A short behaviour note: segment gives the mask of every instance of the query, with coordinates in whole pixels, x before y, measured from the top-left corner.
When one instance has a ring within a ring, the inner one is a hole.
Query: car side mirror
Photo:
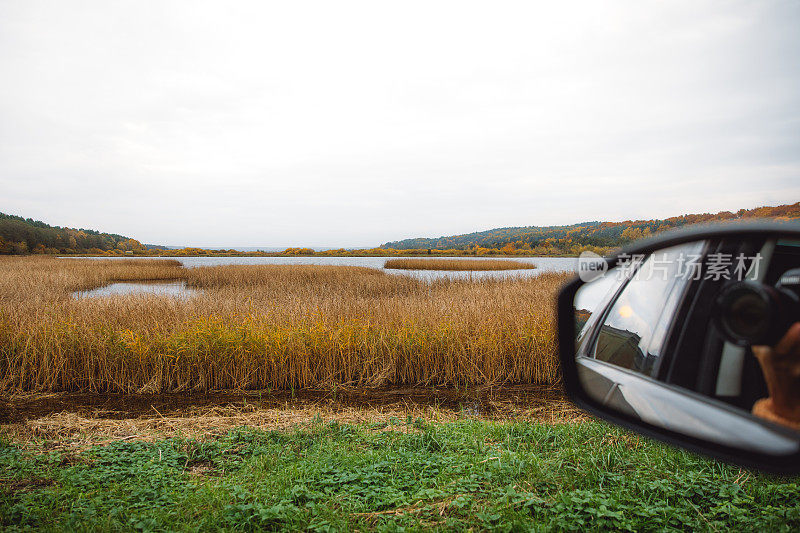
[[[563,379],[566,392],[577,405],[606,420],[660,440],[736,464],[784,474],[800,474],[800,224],[785,222],[752,222],[697,227],[671,232],[635,243],[609,259],[586,253],[578,260],[578,277],[563,288],[558,299],[558,336]]]

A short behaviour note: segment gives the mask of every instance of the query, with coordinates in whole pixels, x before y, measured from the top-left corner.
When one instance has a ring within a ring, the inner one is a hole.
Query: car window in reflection
[[[654,375],[669,328],[684,289],[691,278],[685,271],[687,258],[698,258],[704,246],[703,241],[661,250],[647,257],[623,290],[607,316],[594,344],[594,358],[650,376]]]
[[[581,344],[591,324],[590,318],[594,313],[602,310],[606,302],[610,300],[624,280],[622,270],[614,267],[602,276],[581,286],[576,293],[573,304],[575,316],[576,336],[576,346]]]

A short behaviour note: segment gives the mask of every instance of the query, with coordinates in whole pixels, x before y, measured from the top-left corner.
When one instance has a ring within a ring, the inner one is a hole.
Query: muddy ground
[[[385,389],[274,391],[223,391],[207,393],[146,394],[25,393],[4,397],[0,421],[0,434],[15,440],[30,441],[52,441],[54,446],[72,446],[99,440],[134,439],[149,439],[179,434],[199,437],[219,434],[234,427],[246,425],[267,429],[282,429],[322,422],[369,423],[378,428],[402,429],[410,419],[441,422],[467,418],[538,421],[553,423],[581,421],[587,417],[566,399],[559,389],[525,385],[503,387],[472,389]]]
[[[178,416],[188,411],[218,407],[249,406],[261,409],[284,408],[290,405],[305,407],[315,405],[333,408],[357,408],[374,409],[384,407],[405,407],[411,411],[429,407],[446,410],[464,411],[469,414],[493,417],[515,409],[528,410],[538,408],[550,408],[567,402],[559,389],[528,385],[516,385],[507,387],[464,389],[357,389],[282,391],[223,391],[207,393],[129,394],[55,393],[42,394],[24,393],[5,397],[6,407],[0,422],[15,423],[63,412],[72,412],[107,419],[129,419],[159,413],[164,416]]]

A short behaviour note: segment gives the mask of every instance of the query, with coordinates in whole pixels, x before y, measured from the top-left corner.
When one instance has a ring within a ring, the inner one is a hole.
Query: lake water
[[[94,289],[74,292],[73,296],[77,298],[86,298],[103,297],[119,295],[142,294],[150,294],[187,299],[194,295],[199,293],[200,291],[188,287],[185,282],[181,281],[157,282],[117,282]]]
[[[388,258],[384,257],[168,257],[140,258],[144,260],[173,259],[179,261],[185,268],[192,268],[206,266],[237,265],[261,265],[265,264],[280,265],[323,265],[360,266],[384,270],[388,273],[406,275],[414,275],[415,272],[422,273],[422,277],[469,277],[469,274],[482,276],[487,275],[494,277],[510,275],[527,275],[534,276],[542,272],[577,272],[577,257],[527,257],[523,258],[493,257],[438,257],[414,256],[414,258],[426,260],[435,259],[451,259],[467,261],[476,260],[506,260],[511,259],[536,265],[537,269],[529,269],[502,271],[409,271],[384,269],[384,264]],[[101,260],[130,260],[132,257],[77,257],[82,259]]]
[[[326,265],[367,267],[382,270],[389,274],[407,276],[425,280],[431,280],[443,278],[458,279],[471,279],[521,277],[533,277],[545,272],[577,272],[577,258],[549,257],[510,258],[504,257],[415,257],[423,260],[438,259],[453,259],[466,261],[479,260],[503,260],[512,259],[536,265],[535,269],[485,271],[401,270],[384,268],[387,257],[166,257],[161,259],[173,259],[179,261],[186,268],[229,265]],[[90,291],[82,291],[75,295],[81,297],[106,296],[117,294],[148,293],[190,297],[194,291],[181,282],[173,283],[116,283]],[[129,257],[83,257],[80,259],[99,260],[111,260],[132,259]],[[160,260],[157,258],[135,258],[141,260]]]

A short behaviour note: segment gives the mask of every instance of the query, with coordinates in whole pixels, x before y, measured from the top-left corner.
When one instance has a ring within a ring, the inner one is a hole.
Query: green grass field
[[[6,530],[114,530],[245,531],[282,529],[328,531],[341,530],[497,530],[501,531],[606,530],[796,531],[800,529],[800,480],[767,476],[727,466],[667,447],[598,422],[556,425],[470,420],[430,424],[421,420],[395,420],[375,425],[347,425],[318,419],[304,428],[274,432],[242,428],[201,441],[176,437],[156,441],[120,440],[75,451],[48,451],[48,442],[0,441],[0,522]]]

